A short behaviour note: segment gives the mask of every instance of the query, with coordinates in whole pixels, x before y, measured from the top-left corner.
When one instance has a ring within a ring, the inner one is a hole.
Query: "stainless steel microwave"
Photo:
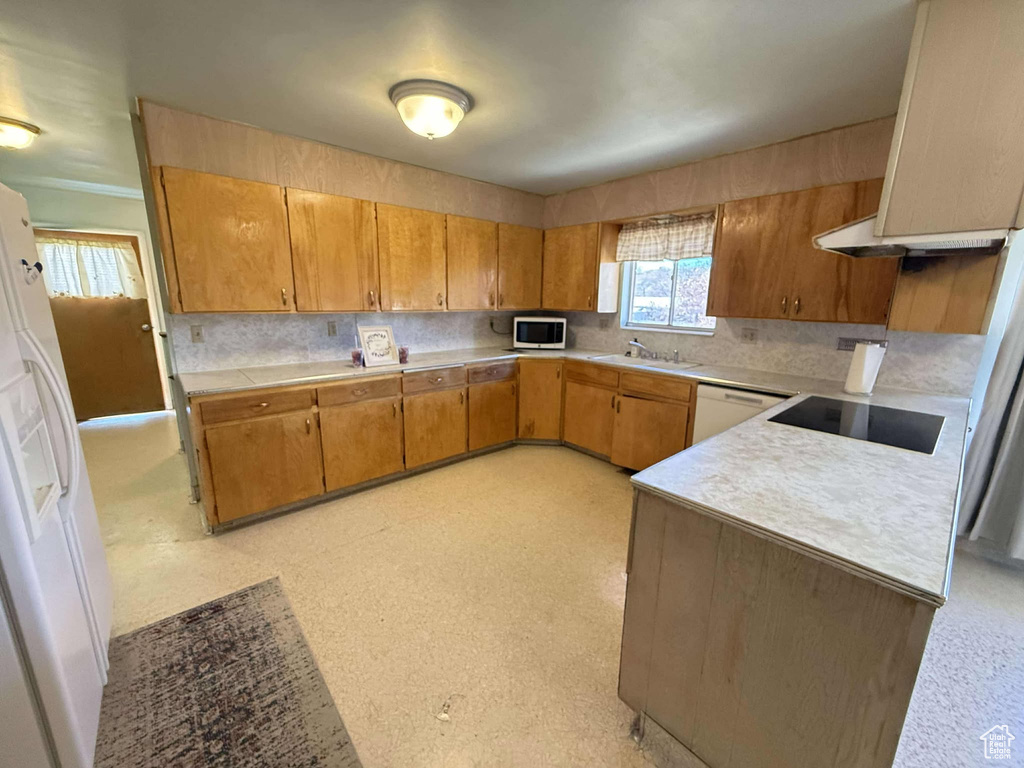
[[[565,349],[566,323],[566,318],[538,317],[526,317],[514,317],[513,332],[513,347],[529,349]]]

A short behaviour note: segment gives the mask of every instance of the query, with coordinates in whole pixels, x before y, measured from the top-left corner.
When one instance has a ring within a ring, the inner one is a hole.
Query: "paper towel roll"
[[[873,389],[886,348],[876,343],[857,342],[844,389],[849,394],[870,395]]]

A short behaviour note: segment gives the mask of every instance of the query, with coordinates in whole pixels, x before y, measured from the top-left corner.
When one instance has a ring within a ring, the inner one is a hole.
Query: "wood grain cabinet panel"
[[[1003,255],[995,254],[987,257],[971,256],[904,258],[894,294],[892,310],[888,325],[890,330],[965,334],[985,334],[988,330],[990,301]]]
[[[515,380],[506,380],[470,385],[468,389],[469,404],[468,417],[468,446],[471,451],[513,441],[516,436],[516,396],[517,386]]]
[[[544,234],[542,308],[557,310],[595,310],[598,268],[599,223],[590,223],[546,230]]]
[[[374,311],[378,310],[379,288],[377,237],[374,204],[370,201],[289,188],[286,193],[290,238],[294,271],[296,308],[300,311]]]
[[[300,412],[208,427],[205,432],[217,520],[222,523],[321,494],[324,490],[319,428],[315,412]]]
[[[882,184],[880,179],[834,185],[731,202],[721,206],[709,287],[708,314],[720,317],[770,318],[827,322],[885,324],[898,271],[897,259],[856,259],[815,249],[813,236],[876,212]]]
[[[519,368],[519,408],[517,428],[518,438],[542,440],[559,440],[561,433],[562,395],[563,383],[562,379],[563,365],[562,361],[535,359],[520,359],[518,364]]]
[[[172,255],[164,254],[164,258],[173,258],[174,268],[167,270],[169,282],[173,271],[177,286],[169,285],[169,290],[179,293],[182,312],[220,312],[291,311],[294,307],[292,265],[283,187],[274,185],[163,166],[161,175]]]
[[[444,214],[390,205],[377,204],[377,212],[381,300],[381,310],[443,310],[446,306],[446,251]]]
[[[316,399],[314,389],[287,389],[250,392],[231,397],[207,400],[198,404],[203,423],[207,425],[216,423],[270,415],[294,410],[311,409]]]
[[[326,491],[348,487],[404,470],[403,451],[403,426],[402,401],[400,396],[346,405],[322,408],[320,414]]]
[[[498,240],[498,226],[495,222],[452,215],[446,216],[447,236],[447,306],[451,310],[495,309],[497,302]]]
[[[503,222],[498,224],[498,309],[536,309],[541,308],[543,256],[543,230]]]
[[[432,391],[464,385],[467,380],[467,373],[465,365],[443,367],[407,373],[403,374],[403,392],[408,395],[423,392]]]
[[[614,390],[570,380],[565,384],[565,395],[563,437],[564,441],[603,456],[610,455],[612,447],[612,436],[615,419],[615,403],[617,398]]]
[[[405,467],[412,468],[449,458],[467,451],[467,419],[466,388],[458,388],[409,396],[404,399],[404,415],[406,450]]]
[[[663,402],[623,395],[619,395],[616,400],[613,435],[610,453],[611,462],[615,465],[637,470],[642,470],[685,449],[687,445],[689,418],[689,407],[679,403]]]

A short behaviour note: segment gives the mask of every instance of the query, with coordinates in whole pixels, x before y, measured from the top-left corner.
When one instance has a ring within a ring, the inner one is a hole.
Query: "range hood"
[[[1000,252],[1005,244],[1009,233],[1007,229],[985,230],[977,231],[880,237],[875,235],[875,224],[877,216],[873,215],[834,229],[814,237],[813,242],[816,248],[853,257],[927,257],[963,255],[987,256]]]

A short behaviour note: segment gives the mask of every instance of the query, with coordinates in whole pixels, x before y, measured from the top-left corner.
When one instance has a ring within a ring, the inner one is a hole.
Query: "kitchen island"
[[[778,766],[888,766],[892,763],[934,612],[947,597],[969,403],[967,399],[884,391],[869,399],[828,393],[843,399],[935,414],[946,418],[933,453],[925,454],[768,421],[806,396],[797,397],[633,476],[635,495],[618,693],[631,708],[654,721],[710,768]]]

